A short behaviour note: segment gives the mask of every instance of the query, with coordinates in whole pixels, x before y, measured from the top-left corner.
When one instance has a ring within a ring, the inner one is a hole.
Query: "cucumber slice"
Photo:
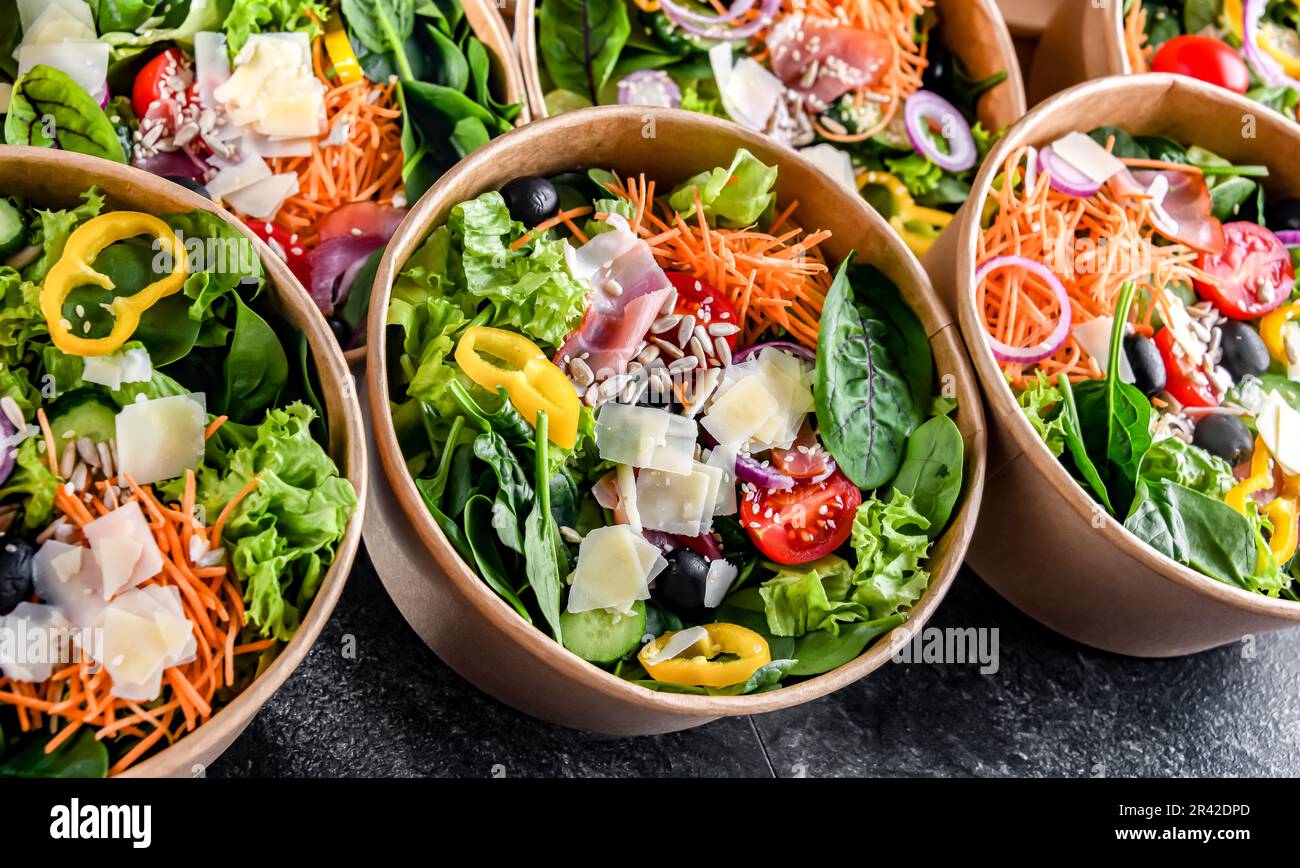
[[[26,228],[21,213],[9,200],[0,198],[0,262],[4,261],[17,252],[25,246]]]
[[[117,410],[103,403],[88,390],[77,390],[60,398],[57,410],[50,420],[51,431],[61,454],[66,442],[85,436],[95,443],[107,442],[116,436],[116,422]]]
[[[639,647],[645,634],[646,624],[646,608],[643,602],[636,601],[631,614],[614,615],[600,609],[577,613],[561,613],[560,625],[564,645],[570,651],[588,661],[601,664],[613,663]]]

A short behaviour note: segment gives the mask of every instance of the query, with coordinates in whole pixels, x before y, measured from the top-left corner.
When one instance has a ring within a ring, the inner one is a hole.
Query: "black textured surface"
[[[309,657],[225,755],[207,771],[210,776],[805,776],[837,775],[1048,776],[1300,776],[1300,629],[1176,660],[1142,662],[1097,652],[1056,636],[1012,609],[968,571],[960,577],[931,626],[999,628],[1000,666],[995,674],[981,675],[977,664],[891,664],[861,682],[807,706],[760,717],[724,720],[684,733],[632,739],[582,734],[532,720],[477,691],[440,662],[405,623],[362,555],[336,612]]]

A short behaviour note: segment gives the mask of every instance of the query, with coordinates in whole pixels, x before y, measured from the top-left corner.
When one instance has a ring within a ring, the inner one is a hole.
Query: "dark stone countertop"
[[[968,571],[962,574],[930,626],[999,628],[1000,664],[996,674],[981,675],[976,664],[890,664],[855,685],[802,707],[759,717],[722,720],[693,730],[655,737],[617,738],[579,733],[527,718],[481,693],[443,665],[404,622],[363,553],[330,624],[306,660],[223,757],[207,770],[210,776],[835,776],[1300,776],[1300,630],[1274,634],[1186,658],[1157,661],[1127,659],[1089,649],[1057,636],[1014,610]],[[354,641],[355,657],[343,654]]]

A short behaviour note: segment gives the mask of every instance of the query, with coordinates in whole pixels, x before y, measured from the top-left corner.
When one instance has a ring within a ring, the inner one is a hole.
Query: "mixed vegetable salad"
[[[974,118],[979,97],[1006,79],[1006,72],[972,81],[955,55],[945,53],[934,37],[939,22],[931,0],[736,0],[728,7],[689,0],[538,0],[537,29],[547,109],[551,114],[593,104],[623,103],[678,107],[727,118],[796,148],[849,189],[859,190],[891,223],[917,255],[924,253],[968,195],[973,174],[990,146],[991,135]]]
[[[703,171],[662,195],[646,176],[622,178],[607,170],[517,179],[456,206],[405,265],[394,285],[387,321],[392,418],[411,473],[433,518],[465,562],[522,617],[586,660],[649,689],[729,695],[773,689],[790,679],[825,673],[855,658],[875,639],[904,621],[929,584],[926,555],[949,521],[962,487],[964,443],[951,415],[956,402],[936,393],[935,367],[925,330],[890,281],[871,265],[829,264],[819,250],[830,232],[805,232],[772,192],[779,171],[741,148],[730,164]]]
[[[0,198],[0,515],[0,776],[99,776],[119,773],[201,725],[260,674],[294,633],[323,581],[358,499],[324,450],[325,422],[305,335],[276,315],[253,244],[225,221],[204,211],[160,215],[106,210],[104,197],[92,187],[74,209],[44,210],[13,195]]]
[[[406,211],[445,171],[476,148],[513,127],[520,106],[499,103],[491,85],[491,60],[456,0],[344,0],[340,3],[287,0],[0,0],[0,83],[0,113],[7,113],[4,138],[8,143],[58,147],[135,165],[199,191],[240,215],[288,264],[325,314],[343,347],[354,348],[362,342],[371,286],[383,249]]]
[[[1267,199],[1264,166],[1233,164],[1200,147],[1104,128],[1071,133],[1043,148],[1018,148],[1006,161],[991,198],[974,281],[992,348],[1033,427],[1097,503],[1140,539],[1177,562],[1239,589],[1296,600],[1300,514],[1300,295],[1296,290],[1295,251],[1300,245],[1300,199]]]
[[[1300,96],[1300,4],[1293,0],[1125,0],[1122,25],[1126,52],[1132,72],[1166,72],[1187,75],[1237,92],[1278,111],[1295,121]]]

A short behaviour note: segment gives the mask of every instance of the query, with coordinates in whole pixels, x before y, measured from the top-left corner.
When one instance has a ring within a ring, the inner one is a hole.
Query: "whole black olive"
[[[7,612],[28,598],[32,592],[33,570],[32,562],[34,550],[30,543],[18,538],[8,538],[0,537],[0,613]]]
[[[946,52],[935,52],[930,58],[929,63],[922,74],[922,87],[927,90],[938,92],[947,90],[946,83],[949,75],[950,57]]]
[[[212,198],[205,186],[190,178],[182,176],[164,176],[165,180],[169,181],[192,191],[210,200]]]
[[[1259,376],[1268,370],[1271,359],[1267,348],[1258,332],[1247,323],[1236,321],[1230,321],[1222,326],[1222,365],[1232,376],[1234,381],[1239,381],[1248,375]]]
[[[1163,360],[1153,339],[1140,335],[1130,335],[1124,338],[1124,349],[1134,376],[1134,384],[1143,394],[1150,396],[1163,389],[1166,385],[1167,373]]]
[[[1274,200],[1266,206],[1266,223],[1268,228],[1274,232],[1285,230],[1300,230],[1300,199],[1292,198]]]
[[[1212,413],[1203,417],[1196,427],[1193,439],[1193,444],[1225,460],[1230,464],[1235,466],[1250,458],[1253,452],[1253,438],[1248,428],[1238,417],[1220,413]]]
[[[336,316],[331,316],[326,319],[336,339],[342,346],[346,346],[352,337],[353,331],[352,327],[340,318]]]
[[[693,612],[703,610],[709,563],[707,559],[691,550],[683,548],[667,554],[667,568],[657,576],[655,590],[658,597],[671,608],[679,612]]]
[[[535,176],[524,176],[513,180],[504,185],[500,191],[512,218],[531,228],[553,217],[559,210],[559,195],[554,185],[547,179]]]

